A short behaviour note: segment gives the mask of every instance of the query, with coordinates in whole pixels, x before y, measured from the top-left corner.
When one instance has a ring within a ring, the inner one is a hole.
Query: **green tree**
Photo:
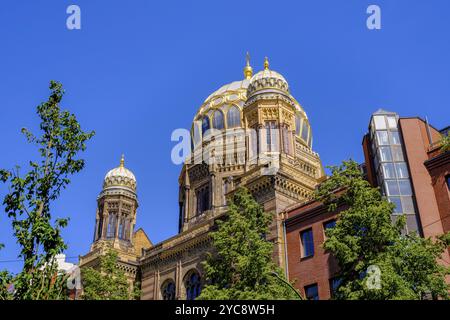
[[[448,131],[447,134],[443,134],[441,138],[441,148],[442,152],[445,152],[450,151],[450,131]]]
[[[136,299],[140,289],[136,289],[134,291],[130,291],[130,287],[125,273],[118,265],[118,254],[113,250],[109,249],[106,254],[100,257],[100,261],[99,268],[86,267],[81,270],[83,289],[82,298],[86,300],[129,300]],[[139,286],[135,284],[135,288]]]
[[[12,281],[12,275],[8,272],[9,271],[4,270],[0,271],[0,300],[8,300],[12,299],[12,296],[8,289],[9,286]],[[4,244],[0,243],[0,251],[3,247],[4,249]]]
[[[435,240],[422,238],[414,233],[405,235],[405,217],[401,216],[393,223],[391,217],[395,206],[382,197],[378,189],[372,187],[363,177],[358,165],[353,161],[344,161],[343,165],[336,167],[331,167],[332,173],[329,179],[322,183],[317,190],[316,196],[318,200],[323,201],[331,212],[339,206],[344,209],[340,213],[335,227],[326,231],[327,239],[324,244],[324,248],[334,255],[339,263],[341,283],[336,293],[336,299],[422,299],[429,294],[433,297],[448,298],[448,287],[445,281],[445,276],[449,274],[449,270],[436,262],[450,243],[448,234]],[[378,273],[374,274],[372,270]]]
[[[26,129],[21,129],[29,142],[38,148],[39,160],[29,162],[28,171],[22,175],[19,165],[12,170],[0,169],[0,180],[8,185],[9,191],[4,198],[3,202],[7,215],[11,219],[14,235],[21,249],[19,256],[24,260],[23,270],[14,277],[14,299],[58,299],[66,297],[65,278],[58,275],[56,261],[54,257],[65,249],[66,245],[61,236],[61,230],[68,224],[68,219],[51,217],[51,204],[70,183],[70,176],[82,170],[85,164],[84,160],[77,158],[78,153],[86,148],[85,144],[95,133],[85,133],[81,128],[75,116],[67,111],[61,110],[60,105],[64,92],[60,83],[51,80],[50,85],[51,93],[48,100],[37,107],[37,113],[40,118],[40,135],[36,136]],[[1,275],[3,282],[6,275]]]
[[[265,213],[263,209],[253,198],[246,188],[240,188],[234,195],[230,204],[227,217],[223,220],[217,221],[218,230],[212,233],[213,252],[209,254],[204,266],[207,284],[198,299],[206,300],[251,299],[298,299],[299,295],[284,279],[281,270],[272,262],[273,244],[265,239],[265,235],[269,232],[269,225],[272,218],[271,214]]]

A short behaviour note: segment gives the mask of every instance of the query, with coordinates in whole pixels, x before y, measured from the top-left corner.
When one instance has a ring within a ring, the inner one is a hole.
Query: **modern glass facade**
[[[395,204],[394,217],[405,214],[407,218],[407,232],[418,231],[418,224],[413,194],[408,167],[404,155],[401,134],[398,128],[398,114],[381,110],[373,114],[370,124],[370,139],[373,158],[373,162],[378,184],[382,193],[391,203]]]

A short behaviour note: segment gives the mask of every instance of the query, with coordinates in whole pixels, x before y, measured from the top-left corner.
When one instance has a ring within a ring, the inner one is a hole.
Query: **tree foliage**
[[[66,245],[61,236],[61,230],[68,224],[68,219],[62,218],[53,219],[51,212],[51,204],[70,183],[70,176],[82,170],[85,164],[84,160],[78,158],[79,152],[85,150],[87,141],[93,136],[93,132],[86,133],[81,128],[75,116],[67,111],[61,109],[60,105],[64,92],[60,83],[51,80],[50,85],[51,93],[48,100],[37,107],[37,113],[40,119],[40,135],[35,135],[23,127],[22,132],[30,143],[38,148],[39,160],[30,161],[25,174],[18,165],[12,170],[0,169],[0,180],[8,185],[9,191],[4,198],[3,203],[5,211],[12,222],[14,236],[21,249],[19,256],[24,260],[23,270],[13,278],[14,288],[13,299],[58,299],[65,290],[65,284],[62,278],[57,275],[57,267],[54,257],[65,249]],[[5,281],[5,274],[0,281]]]
[[[88,267],[82,268],[81,272],[82,276],[83,291],[82,298],[86,300],[129,300],[138,299],[140,295],[139,285],[136,283],[132,292],[125,273],[118,265],[118,256],[116,251],[109,249],[106,254],[100,257],[100,263],[98,268]]]
[[[450,151],[450,131],[448,131],[447,134],[443,134],[441,138],[441,148],[442,152],[445,152]]]
[[[236,191],[228,208],[228,214],[226,219],[217,222],[218,230],[211,234],[213,242],[213,252],[209,254],[204,266],[207,284],[198,299],[209,300],[248,299],[295,299],[299,297],[292,288],[277,277],[283,278],[282,271],[272,262],[273,244],[265,239],[265,235],[269,232],[269,225],[272,218],[271,214],[265,213],[262,207],[257,203],[246,189],[242,188]],[[275,271],[279,277],[274,276]]]
[[[324,202],[330,211],[334,211],[339,206],[345,209],[341,211],[335,227],[327,230],[327,238],[323,247],[335,256],[340,266],[340,279],[341,283],[335,295],[336,299],[422,299],[427,296],[448,298],[448,287],[445,281],[445,275],[449,274],[449,269],[444,267],[437,262],[450,243],[448,234],[433,240],[421,238],[415,233],[405,234],[405,216],[400,216],[394,223],[391,218],[395,206],[382,197],[378,189],[372,187],[363,177],[358,165],[353,161],[344,161],[343,165],[336,167],[331,167],[332,172],[331,177],[320,185],[316,194],[317,199]],[[376,266],[380,272],[377,276],[368,270],[375,270],[369,266]],[[374,286],[372,281],[379,281],[378,285]]]

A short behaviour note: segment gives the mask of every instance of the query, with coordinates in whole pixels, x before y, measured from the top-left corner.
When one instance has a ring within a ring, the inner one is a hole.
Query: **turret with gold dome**
[[[133,232],[138,204],[136,190],[136,179],[133,173],[125,167],[125,160],[124,155],[122,155],[119,166],[109,171],[104,178],[102,191],[100,193],[97,200],[98,207],[97,212],[96,226],[94,238],[94,243],[98,241],[105,241],[113,243],[124,248],[132,246],[133,238]]]
[[[106,175],[104,179],[103,187],[103,191],[122,190],[126,190],[135,194],[136,192],[136,179],[134,175],[130,170],[126,168],[124,164],[125,164],[124,155],[122,155],[119,166],[109,171]]]
[[[295,170],[302,176],[303,184],[296,184],[290,194],[291,198],[302,199],[311,196],[318,179],[324,175],[319,155],[312,150],[312,134],[308,118],[303,108],[290,92],[289,85],[285,77],[270,67],[268,57],[264,59],[263,69],[254,74],[250,61],[250,57],[248,53],[243,71],[244,79],[224,85],[207,97],[195,115],[191,130],[192,144],[192,155],[180,174],[180,230],[186,230],[204,220],[206,216],[213,216],[226,209],[226,193],[245,181],[247,173],[267,164],[266,160],[269,155],[273,164],[275,153],[278,161],[285,170]],[[240,136],[237,132],[244,133]]]
[[[139,275],[138,268],[138,260],[142,252],[142,248],[150,248],[152,245],[145,232],[141,229],[134,231],[138,205],[136,189],[137,184],[135,176],[132,171],[125,167],[125,158],[122,154],[119,166],[110,170],[105,176],[102,189],[97,199],[97,207],[93,242],[89,253],[80,258],[80,267],[97,267],[100,262],[100,257],[112,248],[118,255],[119,266],[125,271],[131,286]]]
[[[286,267],[286,254],[284,250],[283,224],[286,208],[311,198],[317,185],[324,176],[319,155],[312,150],[312,136],[308,118],[302,107],[292,95],[286,78],[270,68],[267,57],[261,71],[254,73],[247,53],[242,79],[223,85],[206,98],[194,116],[191,132],[193,142],[191,146],[193,152],[187,158],[179,176],[179,234],[161,242],[144,252],[140,260],[142,275],[142,299],[178,299],[195,298],[205,278],[202,263],[213,250],[211,232],[217,231],[217,221],[225,219],[228,213],[229,200],[239,187],[244,187],[250,191],[256,200],[273,218],[266,237],[274,245],[273,258],[275,263],[282,268]]]

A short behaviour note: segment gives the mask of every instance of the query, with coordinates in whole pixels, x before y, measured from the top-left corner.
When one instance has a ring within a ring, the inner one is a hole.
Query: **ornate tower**
[[[146,251],[141,259],[143,294],[143,299],[189,299],[196,296],[203,276],[202,262],[211,248],[210,232],[216,229],[216,221],[227,215],[229,200],[235,190],[241,186],[247,188],[266,211],[271,213],[273,217],[269,232],[265,237],[274,244],[274,261],[283,269],[286,265],[283,225],[284,213],[287,207],[310,199],[316,186],[324,176],[319,155],[312,150],[312,135],[308,117],[301,106],[290,93],[288,83],[282,75],[270,69],[268,58],[264,63],[264,69],[254,74],[248,56],[243,72],[243,79],[226,84],[211,94],[202,104],[195,115],[191,131],[191,153],[187,158],[179,176],[179,234]]]
[[[135,279],[139,277],[139,269],[138,260],[142,253],[142,248],[150,248],[152,245],[142,228],[134,232],[134,228],[136,221],[136,215],[138,204],[136,190],[136,179],[133,173],[125,167],[123,154],[119,166],[109,171],[104,178],[103,187],[97,199],[96,221],[95,224],[93,242],[89,253],[84,256],[80,257],[80,266],[97,266],[99,262],[99,257],[105,253],[110,248],[117,251],[120,265],[126,272],[129,278],[131,284]]]
[[[136,190],[136,179],[133,173],[124,166],[124,157],[122,156],[119,166],[109,171],[104,178],[103,188],[97,199],[97,209],[93,248],[104,242],[108,242],[114,247],[121,250],[128,251],[133,249],[133,232],[136,219],[136,213],[138,205]]]
[[[247,187],[266,211],[274,213],[274,224],[271,230],[271,239],[276,244],[275,249],[276,261],[283,266],[282,229],[282,211],[290,205],[310,199],[317,184],[324,175],[319,155],[312,150],[312,133],[308,118],[302,107],[290,93],[288,83],[282,75],[269,68],[269,60],[265,58],[263,70],[254,74],[247,54],[246,64],[244,68],[244,79],[223,86],[207,98],[195,116],[191,131],[192,139],[192,155],[184,165],[179,179],[180,187],[180,232],[185,232],[213,220],[227,211],[227,197],[239,186]]]
[[[274,259],[280,266],[284,267],[285,263],[283,232],[283,212],[289,205],[309,200],[312,196],[316,186],[324,176],[324,172],[319,155],[312,150],[312,132],[308,118],[302,107],[290,93],[288,83],[282,75],[269,68],[269,62],[266,56],[264,63],[264,69],[251,77],[247,89],[247,99],[243,109],[243,114],[245,130],[251,133],[247,139],[246,172],[236,182],[236,186],[245,186],[250,190],[259,203],[263,205],[266,212],[272,212],[274,216],[268,239],[274,242]]]

